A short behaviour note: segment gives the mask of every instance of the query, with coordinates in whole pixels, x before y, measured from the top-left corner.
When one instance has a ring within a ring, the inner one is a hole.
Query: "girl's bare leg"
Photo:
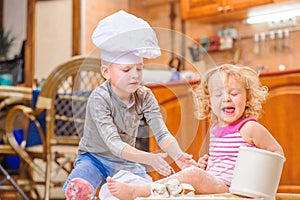
[[[182,170],[170,176],[163,179],[161,179],[155,182],[162,183],[164,183],[170,180],[175,178],[179,180],[180,183],[187,183],[193,186],[196,194],[203,194],[222,193],[229,192],[229,189],[227,185],[226,185],[221,181],[212,175],[208,173],[202,169],[195,167],[190,167]]]
[[[158,183],[165,183],[172,179],[178,179],[182,183],[187,183],[192,185],[195,189],[195,194],[203,194],[222,193],[229,192],[229,188],[221,181],[216,178],[212,175],[201,169],[196,167],[189,167],[178,172],[168,177],[155,181]],[[112,195],[122,200],[132,200],[137,197],[146,197],[150,196],[151,192],[150,184],[137,185],[133,184],[123,183],[116,181],[109,177],[107,180],[107,184],[108,188]]]

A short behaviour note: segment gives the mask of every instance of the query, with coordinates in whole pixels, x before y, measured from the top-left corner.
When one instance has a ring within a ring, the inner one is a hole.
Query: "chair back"
[[[100,59],[91,57],[76,56],[58,66],[49,74],[37,96],[33,95],[33,103],[36,98],[36,103],[31,107],[23,105],[15,105],[7,113],[5,125],[5,132],[8,142],[12,148],[21,158],[24,163],[24,171],[29,168],[25,174],[25,178],[34,183],[34,191],[36,191],[35,185],[40,184],[44,184],[45,188],[44,199],[50,199],[50,187],[60,186],[66,180],[60,180],[54,179],[60,169],[70,174],[70,169],[77,155],[77,146],[83,131],[85,116],[86,104],[92,91],[105,80],[101,75],[100,70]],[[23,126],[24,134],[23,140],[19,145],[14,136],[13,131],[17,126]],[[30,172],[36,172],[38,176],[43,178],[43,181],[35,181],[32,175],[26,175]],[[42,158],[45,162],[45,167],[40,166],[33,160]],[[21,113],[24,118],[20,123],[19,117]],[[55,161],[57,167],[52,169],[52,165]],[[31,127],[34,127],[32,131]]]
[[[46,109],[46,144],[70,144],[77,145],[79,141],[79,136],[82,135],[85,117],[86,104],[89,96],[93,89],[100,85],[104,80],[101,75],[100,70],[100,59],[97,58],[77,56],[66,62],[56,67],[47,78],[43,85],[38,97],[35,109],[35,112],[40,113]]]

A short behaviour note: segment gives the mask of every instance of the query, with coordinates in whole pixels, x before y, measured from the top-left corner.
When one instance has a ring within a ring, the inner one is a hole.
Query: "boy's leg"
[[[120,170],[120,171],[113,175],[112,178],[114,180],[119,181],[117,182],[129,183],[133,184],[142,185],[146,183],[151,183],[152,181],[152,179],[145,173],[146,174],[139,173],[139,175],[134,174],[131,172],[123,170]],[[102,200],[108,199],[112,199],[112,195],[110,191],[108,189],[108,183],[106,183],[102,185],[101,188],[99,195],[99,199],[104,199]],[[113,199],[115,199],[114,197]]]
[[[75,163],[74,168],[70,174],[63,187],[63,191],[65,192],[66,198],[68,200],[68,199],[77,200],[85,200],[90,199],[94,196],[97,189],[102,182],[105,181],[105,177],[104,177],[99,169],[94,163],[90,156],[86,156],[84,153],[83,155],[79,155]]]
[[[94,189],[92,185],[88,182],[85,180],[81,178],[75,178],[71,179],[66,188],[65,192],[65,196],[67,200],[90,200],[93,198],[94,194]]]

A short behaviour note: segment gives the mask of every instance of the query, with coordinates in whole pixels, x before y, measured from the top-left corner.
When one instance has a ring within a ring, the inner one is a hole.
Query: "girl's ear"
[[[246,100],[246,105],[248,106],[251,101],[251,97],[249,95]]]
[[[208,107],[212,108],[211,107],[211,98],[208,102]]]
[[[109,80],[110,79],[110,75],[108,67],[109,66],[103,65],[101,67],[101,73],[103,77],[107,80]]]

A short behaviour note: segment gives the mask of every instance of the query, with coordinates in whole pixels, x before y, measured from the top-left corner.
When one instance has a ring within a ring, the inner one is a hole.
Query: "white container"
[[[233,180],[229,189],[231,193],[244,196],[251,197],[262,197],[266,200],[275,200],[275,198],[279,183],[282,171],[285,158],[279,154],[260,149],[248,147],[240,147],[234,172]]]

